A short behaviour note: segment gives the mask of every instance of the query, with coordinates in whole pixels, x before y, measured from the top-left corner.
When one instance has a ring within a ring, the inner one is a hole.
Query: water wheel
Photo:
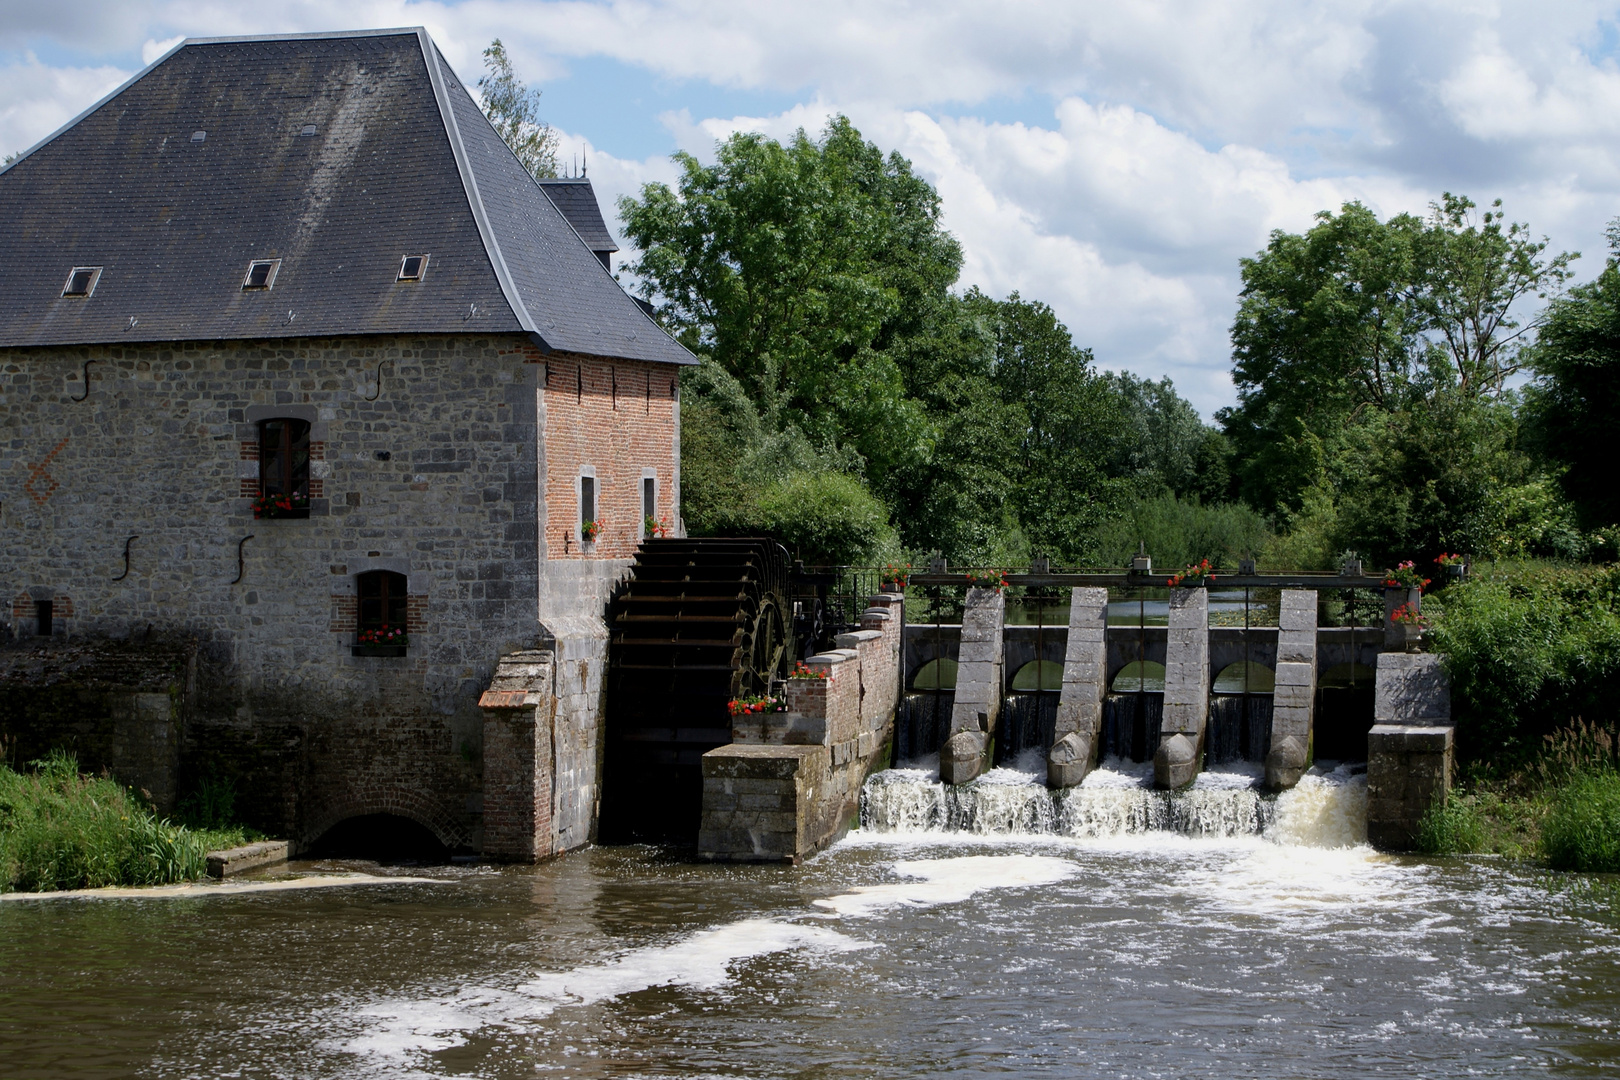
[[[769,539],[648,539],[639,549],[629,584],[610,605],[605,760],[600,836],[604,843],[651,841],[687,843],[696,841],[702,794],[701,760],[703,753],[732,741],[728,702],[740,696],[767,694],[772,679],[784,675],[794,656],[786,553]]]

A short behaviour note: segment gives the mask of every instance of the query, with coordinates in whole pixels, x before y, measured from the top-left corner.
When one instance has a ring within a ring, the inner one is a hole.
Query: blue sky
[[[941,190],[947,223],[967,253],[962,284],[1048,301],[1104,367],[1169,378],[1207,415],[1232,400],[1227,336],[1239,286],[1238,260],[1263,246],[1271,229],[1303,230],[1315,212],[1357,198],[1384,214],[1423,208],[1445,190],[1504,200],[1512,217],[1585,256],[1576,266],[1584,277],[1602,268],[1604,223],[1620,214],[1620,9],[1611,4],[1296,2],[1291,0],[1125,3],[970,2],[773,4],[735,0],[567,0],[563,2],[359,0],[340,9],[313,1],[270,5],[88,0],[70,7],[0,0],[0,152],[15,152],[44,137],[180,37],[426,25],[469,84],[480,74],[480,50],[499,35],[563,137],[565,160],[585,151],[604,203],[674,173],[667,156],[678,149],[709,157],[715,141],[743,128],[782,137],[843,111],[878,145],[904,153]]]

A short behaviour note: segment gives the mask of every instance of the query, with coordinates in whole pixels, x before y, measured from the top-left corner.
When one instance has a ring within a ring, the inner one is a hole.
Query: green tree
[[[558,173],[558,135],[539,115],[540,91],[531,89],[518,79],[502,42],[497,37],[483,52],[486,74],[478,80],[484,112],[496,130],[528,172],[536,178],[556,177]]]
[[[666,327],[739,381],[768,420],[790,415],[817,444],[849,444],[864,459],[868,478],[880,486],[889,470],[917,465],[926,451],[930,425],[905,392],[905,378],[895,359],[899,345],[945,303],[960,266],[959,245],[939,225],[939,197],[899,154],[885,156],[843,117],[833,118],[817,141],[801,131],[785,145],[755,133],[736,134],[719,146],[715,165],[707,167],[688,154],[675,155],[682,174],[677,189],[654,183],[619,204],[627,235],[643,253],[630,269]]]
[[[1589,528],[1620,525],[1620,486],[1608,472],[1614,447],[1620,446],[1620,221],[1618,217],[1607,228],[1611,253],[1605,268],[1595,281],[1571,290],[1567,297],[1552,303],[1532,356],[1537,379],[1527,398],[1531,432],[1536,449],[1561,468],[1560,483]]]
[[[1518,311],[1531,297],[1556,295],[1566,281],[1572,254],[1546,255],[1546,240],[1532,241],[1525,225],[1508,223],[1497,203],[1476,218],[1472,201],[1447,193],[1426,218],[1402,214],[1382,222],[1361,204],[1349,203],[1336,215],[1325,211],[1306,234],[1274,233],[1266,251],[1243,262],[1244,289],[1232,333],[1239,405],[1218,415],[1237,457],[1237,489],[1254,504],[1313,536],[1310,547],[1353,548],[1376,560],[1437,554],[1441,547],[1462,547],[1482,554],[1567,548],[1568,533],[1557,506],[1543,506],[1534,463],[1521,451],[1509,379],[1523,368],[1526,345],[1543,320]]]

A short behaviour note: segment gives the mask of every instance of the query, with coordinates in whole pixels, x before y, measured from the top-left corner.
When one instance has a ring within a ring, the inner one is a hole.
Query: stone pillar
[[[555,853],[553,822],[552,732],[555,710],[553,687],[554,656],[550,651],[515,652],[501,658],[488,690],[481,696],[479,704],[483,711],[484,807],[484,854],[504,860],[532,862]]]
[[[1154,786],[1166,789],[1183,788],[1195,779],[1201,766],[1210,689],[1207,588],[1172,588],[1170,592],[1164,703],[1160,743],[1154,759]]]
[[[1368,736],[1368,836],[1371,843],[1384,850],[1412,850],[1421,819],[1436,802],[1444,800],[1449,792],[1454,753],[1454,728],[1450,723],[1450,683],[1438,657],[1423,654],[1384,653],[1379,656],[1375,687],[1375,724]]]
[[[948,784],[963,784],[975,778],[983,771],[1002,698],[1003,629],[1005,598],[1000,589],[975,587],[968,590],[960,638],[957,682],[951,719],[951,734],[941,751],[941,779]]]
[[[1057,710],[1053,745],[1048,754],[1048,785],[1056,789],[1079,785],[1096,762],[1101,728],[1107,669],[1106,621],[1108,597],[1106,588],[1076,588],[1072,592],[1060,697]]]
[[[1309,590],[1284,590],[1281,594],[1277,658],[1270,748],[1265,761],[1265,784],[1271,790],[1283,790],[1296,785],[1312,758],[1314,687],[1316,675],[1317,594]]]

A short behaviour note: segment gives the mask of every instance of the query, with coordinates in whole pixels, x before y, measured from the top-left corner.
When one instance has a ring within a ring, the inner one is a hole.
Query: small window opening
[[[279,267],[279,260],[259,260],[251,262],[242,284],[242,289],[268,289],[272,287]]]
[[[412,255],[404,257],[398,275],[398,280],[420,280],[424,277],[428,259],[428,255]]]
[[[311,137],[317,135],[317,126],[314,124],[306,124],[301,128],[300,137]]]
[[[388,571],[370,571],[357,576],[358,609],[357,637],[361,645],[404,647],[407,643],[407,579],[405,575]]]
[[[656,501],[656,480],[651,477],[643,477],[642,485],[643,518],[647,521],[656,521],[657,514]]]
[[[64,285],[62,293],[63,297],[88,297],[93,294],[96,285],[101,271],[101,267],[76,267],[71,270],[69,277]]]
[[[596,496],[596,482],[594,477],[582,476],[580,482],[580,508],[582,525],[594,524],[597,519]]]
[[[190,141],[194,144],[199,144],[204,142],[206,138],[206,130],[196,130],[191,134]]]
[[[47,600],[36,600],[34,604],[35,608],[36,636],[43,637],[48,637],[52,636],[53,601]]]
[[[291,418],[264,420],[260,426],[260,499],[254,510],[262,516],[277,517],[307,517],[309,512],[310,426],[306,421]]]

